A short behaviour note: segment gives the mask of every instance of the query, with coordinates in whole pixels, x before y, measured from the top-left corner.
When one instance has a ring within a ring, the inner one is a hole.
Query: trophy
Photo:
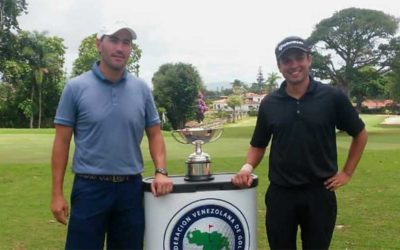
[[[202,151],[202,144],[208,143],[212,142],[216,140],[221,136],[222,132],[222,125],[218,122],[217,124],[205,125],[197,127],[186,128],[172,131],[172,135],[175,140],[183,144],[195,144],[195,152],[189,155],[186,162],[188,171],[185,180],[188,181],[205,181],[214,179],[210,171],[211,161],[210,156]]]

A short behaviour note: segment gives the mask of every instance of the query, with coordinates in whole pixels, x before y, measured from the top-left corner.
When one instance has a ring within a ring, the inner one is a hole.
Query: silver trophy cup
[[[186,128],[172,131],[172,135],[176,141],[185,144],[195,144],[195,152],[189,155],[186,162],[188,170],[185,179],[187,181],[205,181],[215,179],[212,175],[210,170],[211,164],[211,160],[210,156],[202,151],[202,144],[208,143],[212,142],[216,140],[221,136],[222,132],[222,126],[216,127],[202,127]]]

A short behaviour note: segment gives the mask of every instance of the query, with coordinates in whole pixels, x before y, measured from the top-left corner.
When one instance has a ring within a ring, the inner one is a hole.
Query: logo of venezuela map
[[[222,200],[216,199],[204,199],[192,203],[186,206],[176,213],[169,223],[164,235],[164,249],[179,250],[184,250],[188,249],[192,250],[228,250],[249,249],[249,228],[246,220],[242,213],[232,204]]]

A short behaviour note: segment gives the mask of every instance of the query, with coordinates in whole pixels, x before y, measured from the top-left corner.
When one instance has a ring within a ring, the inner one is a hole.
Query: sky
[[[379,10],[396,17],[400,17],[400,1],[388,0],[304,0],[300,1],[288,0],[273,1],[263,0],[28,0],[28,13],[17,18],[21,29],[32,31],[47,31],[48,35],[62,38],[66,47],[65,66],[66,71],[71,72],[73,62],[78,56],[78,51],[81,41],[88,36],[97,32],[101,27],[116,21],[123,21],[132,27],[138,35],[136,42],[142,50],[142,56],[140,60],[140,77],[150,85],[153,74],[164,64],[181,62],[194,65],[208,89],[215,89],[237,79],[249,85],[255,81],[260,67],[265,78],[269,73],[278,72],[274,52],[276,44],[285,37],[295,35],[305,38],[309,37],[316,26],[321,20],[331,17],[335,12],[351,7]]]

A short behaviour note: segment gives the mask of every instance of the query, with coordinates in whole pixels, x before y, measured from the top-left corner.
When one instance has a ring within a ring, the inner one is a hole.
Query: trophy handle
[[[211,133],[216,134],[214,137],[214,135],[210,138],[213,138],[208,142],[212,142],[215,141],[221,137],[223,130],[224,129],[214,129],[216,130],[211,130]]]
[[[182,135],[181,137],[180,133],[175,130],[172,130],[172,133],[171,133],[175,140],[179,142],[180,143],[184,144],[188,144],[186,140],[183,140]],[[179,135],[176,135],[177,134]]]

